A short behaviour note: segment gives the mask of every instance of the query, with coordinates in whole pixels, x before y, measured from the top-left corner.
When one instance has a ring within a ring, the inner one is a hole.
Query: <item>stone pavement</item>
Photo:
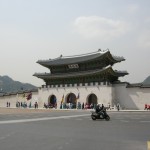
[[[0,114],[13,114],[28,113],[38,113],[54,111],[87,111],[91,112],[89,111],[93,111],[95,110],[88,109],[84,110],[86,109],[83,110],[79,109],[50,109],[40,108],[36,109],[32,108],[2,108],[4,107],[0,108]],[[150,111],[146,110],[120,110],[119,112],[150,112]],[[109,112],[118,112],[117,110],[106,110]]]
[[[14,114],[27,113],[35,113],[48,112],[53,111],[50,109],[36,109],[22,108],[0,108],[0,114]]]

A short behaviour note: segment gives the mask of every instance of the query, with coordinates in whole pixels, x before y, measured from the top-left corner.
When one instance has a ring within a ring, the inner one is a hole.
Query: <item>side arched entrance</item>
[[[97,104],[97,96],[96,95],[92,93],[93,94],[88,95],[87,100],[87,104],[88,106],[86,107],[90,108],[94,108]]]
[[[48,106],[51,108],[56,108],[57,106],[57,100],[55,95],[51,95],[50,97],[49,95],[48,102]]]

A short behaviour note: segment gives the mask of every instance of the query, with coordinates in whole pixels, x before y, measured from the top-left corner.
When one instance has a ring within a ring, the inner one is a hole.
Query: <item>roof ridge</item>
[[[107,52],[108,51],[110,50],[108,49],[104,50],[98,49],[98,51],[88,53],[76,55],[68,56],[63,56],[61,55],[62,58],[69,58],[83,56],[87,56],[93,54],[101,53],[102,54]]]
[[[40,61],[44,62],[58,60],[60,59],[73,58],[85,56],[89,56],[93,54],[100,54],[98,53],[103,54],[109,51],[109,49],[104,50],[98,49],[98,51],[88,53],[76,55],[67,56],[63,56],[62,54],[58,57],[51,59],[51,58],[47,60],[39,60],[36,62]]]

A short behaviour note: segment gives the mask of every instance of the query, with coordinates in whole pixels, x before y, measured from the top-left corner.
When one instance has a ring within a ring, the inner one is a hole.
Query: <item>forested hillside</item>
[[[25,90],[29,90],[36,89],[37,87],[31,84],[27,83],[22,83],[18,81],[15,81],[8,76],[0,76],[0,92],[3,93],[16,92]]]

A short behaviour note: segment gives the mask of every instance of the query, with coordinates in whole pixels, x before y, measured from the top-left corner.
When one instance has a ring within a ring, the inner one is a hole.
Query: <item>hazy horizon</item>
[[[150,12],[149,8],[150,4],[149,0],[140,1],[142,0],[115,0],[111,1],[107,0],[81,0],[83,1],[75,0],[19,0],[0,0],[0,53],[1,51],[0,60],[0,76],[6,75],[17,81],[25,83],[30,83],[36,86],[40,86],[45,83],[32,75],[36,72],[49,72],[48,69],[36,63],[39,60],[53,59],[61,55],[68,56],[84,54],[96,51],[100,49],[104,50],[109,49],[112,55],[123,56],[126,60],[113,66],[113,69],[121,70],[126,70],[129,74],[124,77],[118,78],[122,81],[126,81],[132,83],[138,83],[144,81],[150,74],[149,63],[150,65]]]

